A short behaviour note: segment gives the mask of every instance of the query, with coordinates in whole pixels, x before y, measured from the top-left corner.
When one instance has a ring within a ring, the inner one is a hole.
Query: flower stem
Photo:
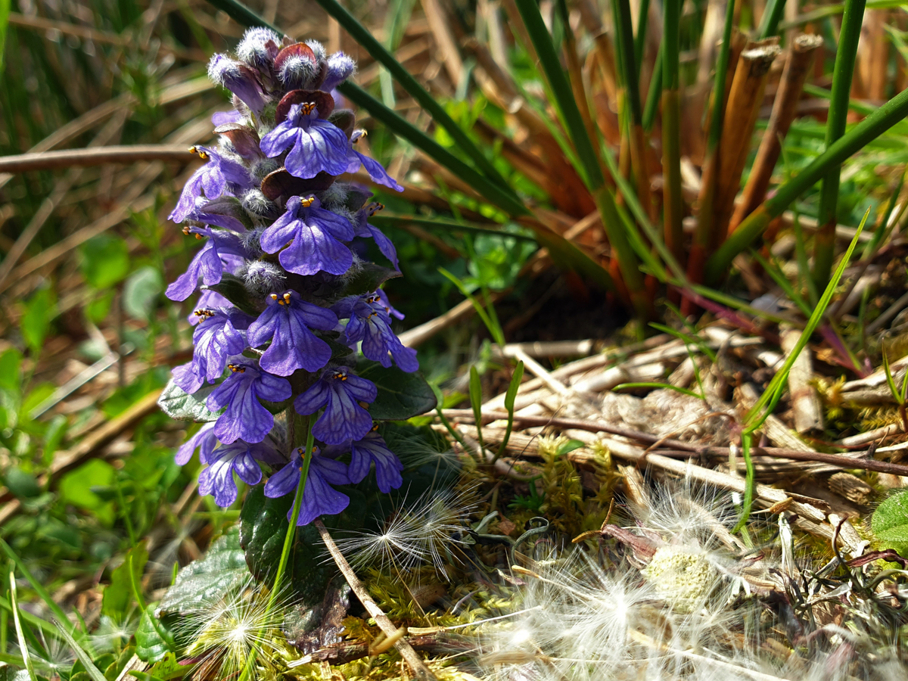
[[[267,622],[280,590],[282,579],[288,563],[295,536],[299,511],[305,490],[314,442],[314,438],[311,427],[311,417],[306,417],[304,428],[306,435],[305,458],[294,500],[283,547],[275,578],[264,613],[263,620]],[[252,647],[239,681],[248,681],[257,657],[258,648]],[[288,414],[291,419],[295,418],[293,414]]]

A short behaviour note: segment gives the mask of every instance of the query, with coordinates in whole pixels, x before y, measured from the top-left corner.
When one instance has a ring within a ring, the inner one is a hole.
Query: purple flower
[[[289,383],[286,379],[277,377],[260,370],[250,363],[228,364],[231,374],[207,397],[206,406],[213,411],[226,407],[226,411],[218,417],[214,430],[215,434],[222,443],[229,444],[241,439],[247,442],[254,443],[263,441],[274,425],[274,416],[258,401],[262,399],[272,402],[279,402],[292,396],[292,391]]]
[[[187,394],[193,394],[199,390],[205,382],[205,378],[204,374],[200,372],[198,365],[193,362],[174,367],[172,371],[172,375],[174,383]]]
[[[403,482],[401,472],[404,467],[398,458],[389,448],[381,436],[373,430],[363,438],[350,444],[351,460],[349,467],[349,477],[351,483],[358,483],[368,475],[372,462],[375,462],[377,483],[381,492],[386,493],[401,486]]]
[[[327,74],[323,83],[321,84],[320,89],[329,92],[334,89],[343,82],[352,76],[355,69],[355,62],[343,52],[337,52],[328,57],[327,62]]]
[[[216,127],[238,123],[244,119],[243,114],[235,110],[223,112],[215,112],[211,118],[212,124]]]
[[[196,310],[219,307],[227,308],[231,307],[230,301],[220,294],[212,290],[203,290],[195,307]],[[195,310],[186,318],[190,325],[195,326],[201,322],[202,318],[196,315]]]
[[[371,429],[372,421],[368,411],[361,406],[359,402],[371,403],[377,398],[377,387],[370,381],[357,376],[345,367],[325,369],[317,382],[295,400],[294,409],[301,415],[313,414],[325,405],[325,410],[313,427],[314,436],[324,443],[331,445],[340,444],[348,440],[359,440]]]
[[[247,169],[240,163],[207,147],[192,147],[189,151],[199,154],[200,158],[209,161],[191,176],[184,187],[179,200],[169,217],[173,222],[182,223],[197,208],[196,199],[203,195],[210,200],[221,197],[232,186],[246,188],[252,186]]]
[[[341,485],[349,483],[346,466],[342,463],[319,455],[317,447],[310,464],[297,520],[297,526],[305,526],[321,515],[333,515],[342,512],[349,504],[349,498],[329,485]],[[276,498],[295,493],[304,465],[303,454],[305,449],[299,448],[290,463],[269,478],[265,486],[264,493],[266,497]],[[292,506],[287,515],[288,523],[291,519]]]
[[[210,454],[217,444],[217,439],[213,432],[215,422],[205,423],[205,425],[183,445],[179,448],[175,457],[175,462],[179,465],[185,465],[189,461],[196,450],[200,448],[200,459],[202,463],[206,463]]]
[[[262,88],[253,70],[244,64],[233,60],[221,54],[215,54],[210,61],[208,67],[209,78],[215,83],[231,91],[256,114],[260,113],[267,103]]]
[[[311,275],[321,271],[337,275],[345,273],[353,263],[351,251],[340,241],[350,241],[354,235],[353,227],[347,219],[321,207],[320,201],[314,197],[302,198],[295,196],[287,200],[285,213],[262,233],[260,241],[262,249],[269,254],[280,251],[279,260],[284,268],[291,272],[302,275]]]
[[[391,177],[380,163],[356,151],[354,146],[365,134],[365,130],[357,130],[351,135],[348,161],[348,165],[345,171],[352,173],[359,169],[360,165],[364,167],[372,179],[377,183],[399,192],[404,191],[404,188]]]
[[[192,336],[195,347],[193,361],[196,374],[211,383],[220,378],[230,356],[241,354],[246,347],[246,336],[244,332],[253,320],[250,316],[234,308],[230,309],[199,309],[194,313],[203,319],[196,327]]]
[[[259,347],[270,340],[271,344],[261,357],[259,362],[262,369],[280,376],[288,376],[298,369],[314,372],[325,366],[332,356],[331,348],[326,342],[316,337],[309,329],[332,330],[337,326],[337,317],[332,311],[301,300],[297,291],[287,291],[283,295],[271,294],[267,299],[267,307],[248,328],[248,337],[251,347]]]
[[[236,499],[238,491],[233,476],[234,472],[244,482],[250,485],[258,484],[263,476],[258,462],[262,461],[271,464],[280,463],[282,459],[269,443],[251,444],[241,441],[236,442],[222,446],[209,453],[207,459],[208,466],[199,474],[199,492],[204,495],[213,495],[217,505],[226,508],[233,504]]]
[[[389,314],[399,320],[404,320],[405,315],[393,307],[390,303],[385,292],[381,289],[377,289],[375,294],[379,299],[381,303]]]
[[[405,347],[390,328],[391,316],[376,292],[362,296],[355,296],[342,299],[332,308],[341,319],[350,318],[345,330],[346,342],[350,344],[362,341],[362,352],[368,358],[379,363],[385,367],[391,367],[391,357],[404,372],[415,372],[419,367],[415,349]]]
[[[269,158],[277,157],[289,148],[290,151],[285,161],[285,167],[290,174],[303,179],[313,178],[320,172],[324,171],[331,175],[339,175],[348,171],[349,161],[348,150],[349,142],[343,131],[327,121],[318,118],[318,111],[313,103],[305,102],[291,106],[287,119],[281,122],[261,139],[261,149]]]
[[[395,269],[399,271],[399,265],[396,250],[393,244],[379,229],[368,223],[368,219],[378,211],[382,209],[383,205],[379,203],[371,203],[356,213],[354,227],[356,236],[364,238],[373,238],[381,253],[391,262]]]
[[[225,263],[235,266],[245,257],[245,250],[239,237],[233,233],[198,227],[183,228],[185,234],[196,234],[197,238],[210,237],[205,245],[192,260],[186,272],[166,288],[166,294],[169,299],[176,301],[186,300],[199,286],[199,278],[205,286],[211,286],[220,282],[225,268]]]
[[[252,67],[270,68],[279,51],[282,40],[278,34],[270,29],[263,27],[253,27],[246,31],[236,49],[236,53],[240,60]]]

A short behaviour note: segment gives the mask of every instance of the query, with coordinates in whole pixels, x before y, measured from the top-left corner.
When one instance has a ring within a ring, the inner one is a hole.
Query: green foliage
[[[127,243],[121,238],[110,235],[100,235],[88,241],[79,249],[82,257],[81,270],[86,281],[90,286],[98,290],[107,289],[120,282],[129,273],[130,259]]]
[[[871,517],[871,529],[883,548],[893,548],[902,555],[908,555],[908,491],[900,491],[887,498],[876,510]]]
[[[45,287],[39,289],[23,306],[23,313],[20,324],[22,334],[26,344],[33,354],[38,354],[50,329],[50,324],[55,314],[55,298],[51,289]]]
[[[141,617],[138,628],[135,634],[136,648],[136,655],[145,662],[158,662],[165,659],[167,655],[177,650],[176,637],[172,628],[176,620],[173,616],[160,619],[155,615],[156,603],[152,603],[146,608]]]
[[[218,418],[218,414],[209,410],[205,404],[208,395],[214,390],[215,386],[205,386],[192,395],[188,394],[176,385],[172,379],[168,383],[157,403],[163,412],[172,419],[185,421],[206,422],[214,421]]]
[[[124,558],[123,563],[113,571],[111,578],[111,584],[105,588],[102,600],[101,613],[117,621],[124,621],[135,600],[134,593],[135,586],[140,584],[143,572],[149,557],[146,542],[142,541],[128,552]]]
[[[59,486],[60,499],[65,503],[71,504],[94,514],[100,521],[109,526],[113,524],[115,516],[114,505],[110,502],[105,502],[92,488],[96,486],[110,485],[115,479],[116,471],[110,464],[100,459],[93,459],[65,476],[61,480]]]
[[[435,408],[436,404],[435,394],[423,377],[416,373],[406,373],[395,367],[382,367],[379,363],[364,359],[357,365],[357,374],[375,383],[378,389],[377,399],[368,407],[373,420],[405,420],[422,414]]]
[[[126,280],[123,290],[123,306],[125,311],[134,318],[148,320],[154,311],[157,300],[164,289],[164,282],[159,268],[151,266],[145,266],[135,272]]]

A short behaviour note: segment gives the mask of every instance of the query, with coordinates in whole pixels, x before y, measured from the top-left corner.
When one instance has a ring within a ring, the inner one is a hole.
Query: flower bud
[[[280,49],[281,41],[281,36],[270,29],[262,27],[255,27],[247,30],[237,47],[236,52],[238,58],[249,66],[260,68],[266,67],[270,68]]]
[[[285,275],[283,271],[278,265],[264,261],[257,260],[248,262],[240,274],[248,291],[254,296],[264,297],[269,294],[285,288]]]
[[[330,91],[352,76],[355,70],[355,63],[352,59],[342,52],[337,52],[329,57],[327,61],[327,74],[325,79],[321,86],[323,90]]]
[[[262,88],[253,70],[244,64],[230,59],[224,55],[215,54],[209,63],[208,74],[211,80],[217,84],[229,90],[237,97],[251,110],[256,113],[260,112],[266,103]]]

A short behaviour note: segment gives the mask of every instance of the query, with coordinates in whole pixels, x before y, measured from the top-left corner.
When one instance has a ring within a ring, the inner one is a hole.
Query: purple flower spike
[[[193,394],[199,390],[205,382],[205,378],[204,374],[200,372],[199,367],[193,362],[174,367],[172,371],[173,382],[182,390],[188,394]]]
[[[397,271],[399,271],[399,263],[395,248],[392,242],[379,229],[368,223],[368,219],[378,211],[383,208],[382,204],[373,202],[362,209],[356,214],[355,233],[357,237],[366,238],[373,238],[380,251],[392,264]]]
[[[237,497],[238,491],[233,476],[234,472],[244,482],[250,485],[257,485],[263,477],[258,461],[274,464],[281,462],[281,456],[268,444],[249,444],[240,440],[216,449],[208,455],[208,466],[199,474],[199,492],[204,495],[213,495],[216,505],[225,508],[233,504]]]
[[[226,411],[217,419],[214,431],[221,443],[230,444],[240,439],[252,443],[262,442],[274,426],[274,416],[258,401],[262,399],[272,402],[279,402],[292,396],[292,391],[288,381],[265,372],[250,364],[228,364],[232,373],[207,398],[206,405],[212,412],[227,407]]]
[[[393,307],[390,303],[385,292],[381,289],[377,289],[375,293],[382,305],[389,314],[399,320],[404,320],[405,315]]]
[[[289,271],[301,275],[311,275],[323,271],[336,275],[345,273],[353,263],[351,251],[341,242],[351,240],[354,236],[353,227],[347,219],[321,207],[319,200],[314,197],[305,198],[291,197],[286,203],[286,212],[262,233],[260,242],[264,252],[273,253],[280,251],[279,260],[282,266]]]
[[[347,171],[349,164],[348,149],[349,143],[345,134],[333,124],[318,118],[318,111],[312,102],[294,104],[290,109],[287,119],[280,123],[261,139],[261,149],[269,158],[277,157],[290,148],[284,165],[290,174],[303,179],[313,178],[320,172],[324,171],[331,175],[340,175]]]
[[[357,130],[352,135],[350,141],[351,144],[350,149],[349,164],[346,171],[352,173],[359,169],[360,165],[364,167],[370,176],[375,182],[398,192],[404,191],[404,187],[399,184],[395,179],[391,177],[380,163],[371,158],[356,151],[354,146],[365,134],[365,130]]]
[[[345,333],[347,345],[362,341],[362,352],[368,358],[379,363],[385,367],[391,367],[391,357],[403,371],[410,373],[419,369],[415,349],[405,347],[390,328],[391,316],[376,292],[364,296],[348,297],[338,302],[333,308],[340,319],[349,318]]]
[[[197,199],[202,195],[210,200],[218,198],[230,190],[231,185],[247,188],[252,185],[248,172],[242,164],[207,147],[193,147],[189,150],[208,162],[196,171],[189,179],[183,189],[179,201],[168,218],[179,224],[189,217],[191,213],[197,209]]]
[[[267,299],[267,307],[250,326],[248,333],[249,342],[252,347],[259,347],[270,340],[271,344],[260,359],[260,368],[280,376],[288,376],[300,368],[312,373],[324,367],[331,358],[331,348],[326,342],[316,337],[309,329],[331,330],[338,326],[336,315],[330,310],[302,301],[296,291],[288,291],[281,295],[271,294]]]
[[[250,316],[236,309],[197,309],[195,315],[203,319],[193,332],[194,350],[193,362],[197,374],[206,378],[208,383],[212,383],[223,375],[229,356],[241,354],[246,347],[246,336],[244,332],[253,320]]]
[[[376,468],[376,481],[381,492],[386,493],[401,486],[403,481],[401,476],[404,466],[393,452],[389,449],[381,436],[373,430],[362,439],[351,443],[351,460],[349,468],[349,475],[351,483],[358,483],[368,475],[373,460]]]
[[[244,64],[233,60],[221,54],[215,54],[210,61],[208,67],[209,78],[215,83],[231,91],[256,114],[260,113],[267,103],[262,88],[253,70]]]
[[[313,427],[313,432],[316,438],[328,445],[340,444],[349,440],[359,440],[372,428],[372,420],[368,411],[361,406],[359,402],[371,403],[377,398],[377,387],[372,382],[357,376],[344,367],[339,367],[323,371],[319,380],[295,400],[294,409],[301,415],[313,414],[325,405],[325,410]]]
[[[190,325],[194,326],[198,324],[202,321],[202,317],[195,315],[195,310],[200,310],[208,308],[215,308],[220,307],[225,308],[229,308],[233,305],[225,297],[213,290],[204,290],[201,294],[194,311],[186,318]]]
[[[305,488],[297,519],[297,526],[307,525],[321,515],[334,515],[342,512],[349,504],[349,497],[335,490],[331,485],[341,485],[350,483],[344,463],[318,455],[317,447],[309,467]],[[276,498],[295,493],[304,465],[303,454],[305,449],[299,448],[290,463],[269,478],[264,490],[265,497]],[[287,515],[288,522],[291,521],[292,506]]]
[[[282,42],[281,36],[270,29],[262,27],[248,28],[236,49],[236,53],[240,60],[253,67],[270,67],[278,53]]]
[[[214,422],[204,424],[201,429],[184,444],[179,448],[175,457],[175,462],[181,466],[187,464],[196,450],[200,448],[200,461],[205,464],[208,460],[208,457],[217,444],[217,439],[213,432],[214,426]]]
[[[192,227],[183,229],[185,234],[196,234],[198,238],[209,237],[208,241],[192,260],[187,271],[167,287],[166,294],[169,299],[180,302],[185,300],[198,288],[200,278],[204,285],[211,286],[220,282],[225,268],[225,264],[236,265],[246,254],[239,236],[229,232],[217,231],[207,228]]]

